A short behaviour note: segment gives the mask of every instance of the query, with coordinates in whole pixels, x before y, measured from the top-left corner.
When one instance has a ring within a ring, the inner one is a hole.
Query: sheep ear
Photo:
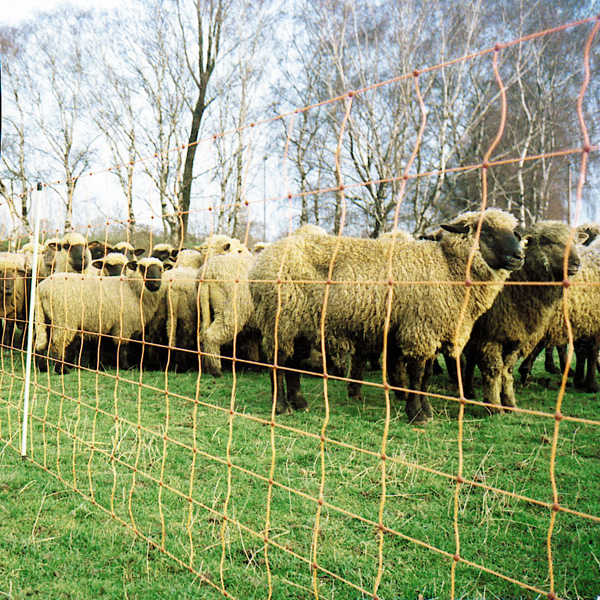
[[[459,222],[454,222],[442,224],[439,226],[446,231],[453,233],[460,234],[466,234],[471,232],[473,228],[473,224],[457,221]]]
[[[102,269],[104,265],[104,261],[102,260],[95,260],[92,262],[92,266],[98,269]]]
[[[177,258],[179,251],[178,249],[173,249],[170,254],[170,258],[174,260]]]
[[[146,250],[143,248],[139,248],[135,249],[134,252],[133,252],[135,256],[140,256],[145,253]]]
[[[173,263],[167,261],[163,263],[163,269],[165,270],[169,270],[173,268]]]
[[[48,248],[52,248],[53,250],[60,251],[61,249],[61,244],[57,242],[49,242],[47,246]]]
[[[576,243],[579,244],[585,245],[586,241],[591,237],[586,232],[582,231],[576,231],[575,238]]]
[[[129,261],[126,265],[127,268],[133,271],[135,271],[138,267],[138,263],[135,261]]]
[[[222,250],[225,252],[229,251],[231,247],[231,242],[227,242],[223,245]]]

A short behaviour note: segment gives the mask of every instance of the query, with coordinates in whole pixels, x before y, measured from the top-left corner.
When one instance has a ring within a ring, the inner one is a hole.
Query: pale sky
[[[0,26],[13,26],[24,20],[34,17],[37,12],[47,12],[64,5],[70,5],[85,9],[88,8],[111,8],[123,4],[123,0],[17,0],[16,2],[12,0],[0,0]]]

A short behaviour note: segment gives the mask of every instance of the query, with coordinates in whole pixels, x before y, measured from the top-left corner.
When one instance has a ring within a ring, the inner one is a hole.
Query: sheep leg
[[[557,351],[559,359],[560,369],[560,373],[564,373],[566,367],[567,357],[567,344],[564,345],[556,346]],[[570,372],[570,367],[569,370]]]
[[[598,384],[596,378],[596,358],[598,354],[599,340],[592,338],[588,347],[586,356],[587,360],[587,369],[585,381],[585,390],[592,393],[598,392]]]
[[[300,373],[286,372],[285,376],[287,393],[287,403],[295,410],[308,410],[308,404],[301,392],[301,388]]]
[[[129,353],[128,343],[121,342],[120,349],[117,341],[117,349],[118,355],[117,362],[119,369],[123,370],[127,370],[130,368]]]
[[[458,385],[458,376],[456,358],[446,352],[443,353],[446,368],[449,376],[452,382]],[[462,360],[461,358],[461,369],[462,367]]]
[[[205,332],[203,336],[204,337],[205,367],[208,372],[214,376],[220,376],[222,373],[222,368],[220,355],[221,353],[221,346],[232,340],[234,336],[232,328],[225,323],[220,314],[211,324]]]
[[[444,371],[442,367],[439,363],[437,357],[433,360],[433,374],[436,375],[441,375],[445,372]]]
[[[55,361],[54,368],[55,372],[65,374],[70,371],[70,367],[66,364],[67,358],[67,350],[74,338],[76,332],[68,331],[65,327],[57,326],[53,326],[50,335],[50,340],[48,348],[48,355]]]
[[[483,397],[484,401],[488,403],[488,410],[492,413],[502,413],[502,407],[501,400],[503,363],[501,345],[490,343],[484,345],[479,360],[479,366],[482,377]]]
[[[580,339],[574,342],[574,350],[576,361],[575,372],[573,382],[574,386],[579,389],[583,388],[585,384],[585,366],[587,354],[587,347],[588,339]]]
[[[432,415],[431,407],[426,397],[414,392],[417,391],[422,391],[425,378],[426,360],[419,358],[413,358],[411,357],[406,359],[406,368],[408,376],[408,382],[409,390],[406,401],[406,413],[410,423],[424,423],[432,419]]]
[[[408,388],[408,379],[404,361],[399,352],[395,351],[394,347],[389,346],[388,351],[386,364],[387,368],[388,378],[391,386]],[[407,400],[407,393],[399,390],[395,390],[395,395],[398,400]]]
[[[477,362],[476,356],[474,351],[468,348],[465,348],[465,365],[463,373],[463,391],[465,398],[474,399],[476,396],[474,390],[474,375]]]
[[[521,385],[525,386],[528,384],[534,362],[539,355],[545,348],[545,340],[541,340],[534,348],[532,351],[521,363],[518,370],[521,378]]]
[[[276,414],[283,414],[289,412],[289,408],[287,403],[285,391],[284,375],[279,369],[273,368],[271,371],[271,392],[273,399],[276,392]]]
[[[295,410],[308,410],[308,404],[301,391],[301,387],[300,374],[292,371],[286,371],[285,376],[287,395],[287,403]],[[300,339],[295,341],[294,350],[294,354],[292,359],[287,366],[298,369],[304,359],[305,360],[310,356],[311,346],[305,339]]]
[[[560,372],[555,365],[553,357],[553,346],[550,346],[545,349],[545,361],[544,363],[546,372],[553,374],[557,374]]]
[[[505,357],[504,361],[504,365],[502,373],[502,380],[501,401],[503,406],[512,407],[516,407],[516,398],[514,390],[514,383],[513,370],[518,358],[518,352],[513,352]]]
[[[4,318],[3,321],[4,326],[2,335],[1,342],[2,346],[13,346],[13,340],[14,336],[15,326],[14,320],[8,318]]]
[[[364,363],[356,354],[355,350],[352,355],[351,361],[350,378],[357,381],[348,382],[347,386],[348,398],[358,401],[362,401],[362,383],[359,382],[363,379],[363,369]]]

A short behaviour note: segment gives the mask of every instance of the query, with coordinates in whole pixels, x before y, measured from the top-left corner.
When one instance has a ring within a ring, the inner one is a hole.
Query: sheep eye
[[[544,236],[541,236],[540,241],[541,244],[544,245],[549,245],[553,243],[550,239]]]

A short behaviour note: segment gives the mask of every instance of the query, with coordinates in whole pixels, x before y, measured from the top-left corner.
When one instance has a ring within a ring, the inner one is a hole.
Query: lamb
[[[598,390],[595,373],[596,360],[600,338],[600,288],[597,284],[600,280],[600,244],[598,240],[590,245],[579,249],[581,268],[572,281],[575,285],[570,288],[568,298],[569,318],[576,347],[579,351],[575,381],[576,386],[591,392]],[[555,310],[543,339],[534,350],[522,363],[519,368],[523,383],[526,383],[534,360],[545,346],[560,346],[568,344],[568,336],[565,323],[562,302]],[[587,359],[588,364],[587,375],[585,371],[585,363]]]
[[[446,232],[440,241],[409,241],[401,243],[387,239],[338,238],[333,236],[293,235],[274,243],[259,255],[249,274],[251,292],[255,308],[255,320],[262,333],[264,349],[269,359],[277,359],[277,366],[294,368],[320,340],[319,332],[326,281],[341,282],[330,287],[326,324],[326,336],[348,341],[354,347],[382,348],[386,321],[388,289],[394,292],[389,328],[388,369],[392,386],[401,383],[401,374],[405,366],[411,389],[420,390],[425,388],[425,363],[445,348],[454,356],[459,355],[468,340],[473,324],[481,314],[490,307],[509,273],[523,264],[523,253],[515,230],[517,223],[511,215],[496,209],[488,209],[482,214],[477,212],[465,213],[443,226]],[[402,286],[410,281],[447,282],[465,281],[467,260],[475,244],[475,234],[480,218],[482,222],[479,245],[473,252],[470,280],[498,283],[470,288],[470,300],[459,330],[457,319],[464,301],[464,291],[461,285],[444,286],[437,290],[426,285]],[[282,371],[276,369],[277,412],[306,407],[297,373],[286,371],[287,396]],[[406,399],[406,411],[410,421],[425,421],[431,418],[431,408],[426,398],[411,392]],[[353,285],[342,285],[347,281],[357,282]],[[334,260],[331,277],[328,269]],[[383,285],[372,284],[379,280]]]
[[[556,221],[541,221],[534,225],[526,236],[525,262],[521,268],[512,272],[507,282],[521,285],[505,285],[496,298],[491,308],[476,321],[469,341],[465,349],[467,364],[465,376],[465,395],[473,397],[473,375],[475,364],[479,365],[482,375],[484,400],[489,403],[491,412],[502,412],[502,406],[511,407],[516,406],[512,371],[519,357],[528,354],[543,336],[552,317],[562,298],[562,286],[522,285],[526,282],[559,282],[563,280],[565,254],[569,246],[567,273],[570,278],[577,273],[580,263],[578,251],[571,239],[571,227]],[[581,233],[576,241],[582,241],[587,236]]]
[[[253,306],[248,281],[248,273],[254,259],[251,253],[243,246],[236,251],[214,257],[209,260],[203,273],[199,289],[202,333],[201,337],[204,354],[204,362],[206,370],[216,376],[221,375],[221,365],[220,354],[222,346],[232,341],[243,329],[253,315]]]
[[[136,262],[128,262],[129,278],[107,277],[103,278],[69,273],[56,273],[40,283],[36,300],[35,351],[38,356],[38,367],[43,370],[47,367],[45,360],[39,360],[46,351],[49,357],[62,363],[62,367],[57,363],[54,369],[68,372],[68,367],[65,363],[69,346],[80,333],[110,335],[119,352],[119,363],[123,369],[129,369],[128,344],[131,339],[142,334],[146,324],[150,322],[163,296],[160,292],[164,267],[158,259],[146,258]],[[48,337],[48,326],[51,326],[51,333]]]

